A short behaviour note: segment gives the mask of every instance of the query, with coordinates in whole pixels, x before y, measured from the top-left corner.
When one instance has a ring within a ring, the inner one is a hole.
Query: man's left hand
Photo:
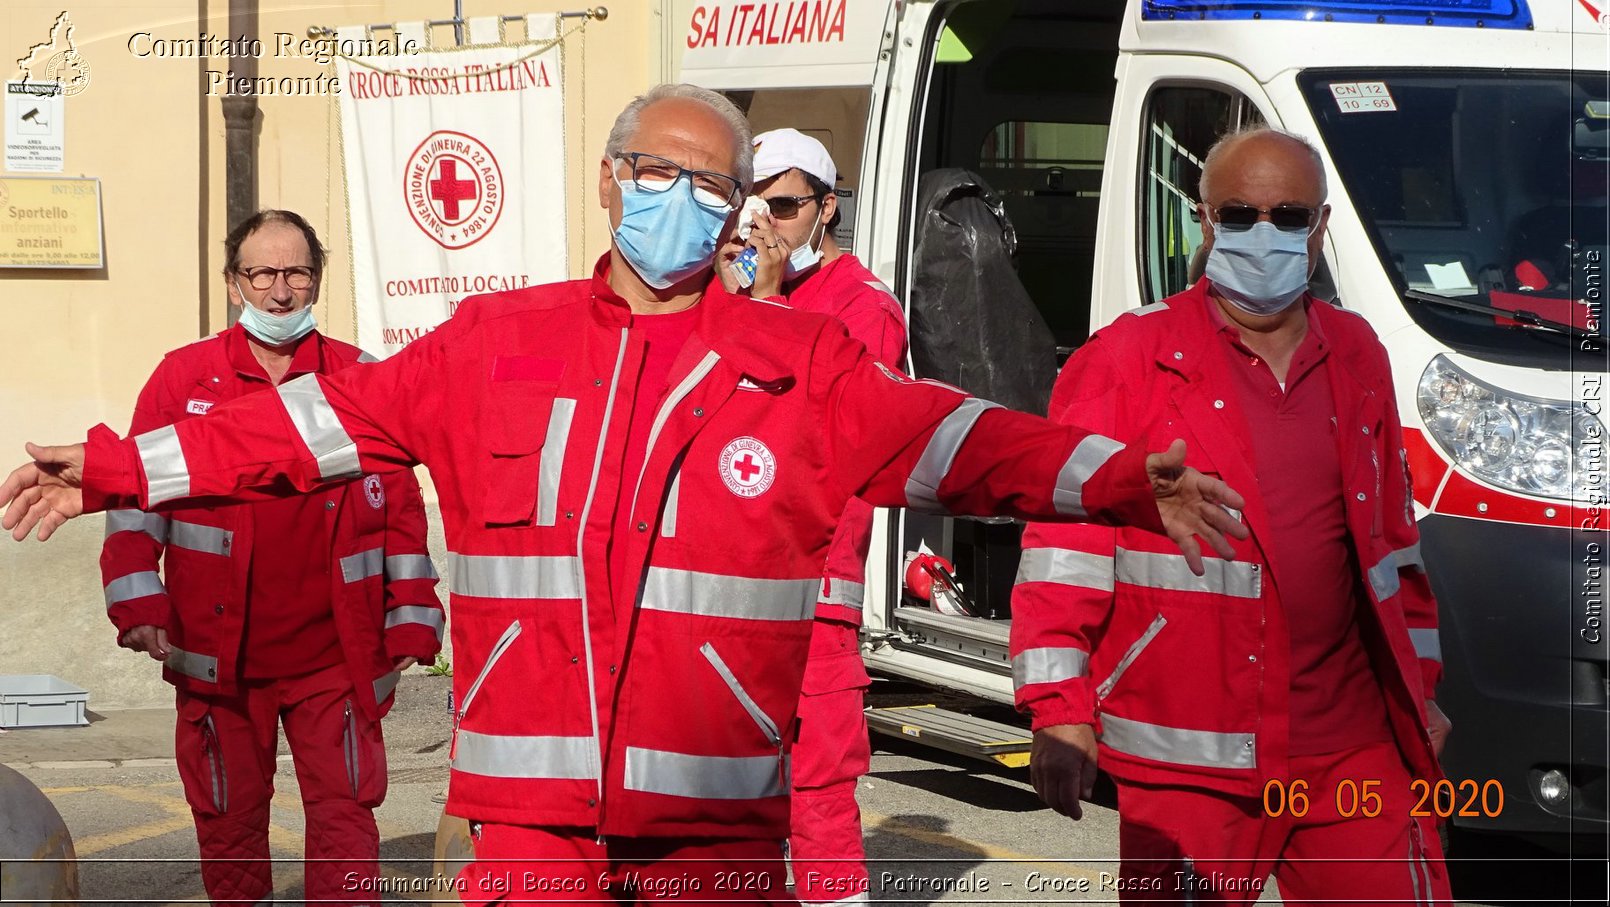
[[[1204,475],[1193,468],[1185,467],[1186,447],[1184,440],[1176,439],[1167,451],[1148,455],[1146,466],[1166,534],[1179,546],[1192,572],[1199,577],[1205,573],[1198,537],[1204,539],[1221,558],[1234,560],[1234,550],[1224,536],[1245,539],[1250,535],[1248,528],[1229,514],[1225,508],[1240,510],[1245,507],[1244,499],[1221,480]]]
[[[411,656],[405,656],[394,659],[393,671],[402,672],[420,662],[419,659]]]
[[[1427,717],[1427,729],[1436,757],[1440,757],[1452,729],[1452,722],[1434,701],[1428,698],[1425,702]]]
[[[0,521],[0,526],[11,531],[14,539],[21,542],[37,524],[39,541],[46,541],[61,525],[85,512],[81,488],[85,458],[85,444],[43,447],[28,442],[25,449],[33,461],[14,470],[0,486],[0,506],[9,505]]]

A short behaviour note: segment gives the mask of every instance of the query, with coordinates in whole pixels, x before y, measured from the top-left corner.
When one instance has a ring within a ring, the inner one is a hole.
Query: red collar
[[[241,377],[269,382],[269,375],[250,349],[252,342],[243,326],[237,323],[219,334],[224,341],[226,355],[230,364]],[[285,379],[304,374],[322,372],[323,359],[319,335],[316,329],[301,339],[294,350],[291,363],[285,375]]]

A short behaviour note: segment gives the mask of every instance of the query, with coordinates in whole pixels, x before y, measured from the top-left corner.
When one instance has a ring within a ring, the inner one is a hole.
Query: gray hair
[[[1243,127],[1220,138],[1210,149],[1204,159],[1199,187],[1200,200],[1205,201],[1209,196],[1208,182],[1215,162],[1230,148],[1246,140],[1267,137],[1280,137],[1300,145],[1311,157],[1318,176],[1322,202],[1328,195],[1327,179],[1322,155],[1314,144],[1305,137],[1268,126],[1262,123]]]
[[[736,144],[734,156],[737,176],[746,190],[753,183],[753,138],[751,126],[743,112],[727,97],[713,90],[685,83],[662,83],[633,99],[618,115],[608,136],[605,149],[606,158],[613,160],[626,151],[625,145],[639,130],[641,112],[650,105],[663,100],[686,99],[703,103],[720,116],[732,130]]]

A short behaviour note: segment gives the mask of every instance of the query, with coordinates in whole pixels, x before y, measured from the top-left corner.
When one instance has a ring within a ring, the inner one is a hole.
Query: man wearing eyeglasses
[[[308,492],[359,474],[427,464],[439,493],[450,552],[456,699],[448,812],[469,819],[476,857],[461,876],[465,904],[534,900],[565,903],[795,903],[785,889],[781,845],[789,830],[789,776],[797,707],[828,547],[849,499],[938,511],[1142,525],[1176,540],[1180,570],[1201,569],[1200,537],[1223,556],[1243,529],[1221,509],[1243,503],[1223,482],[1183,468],[1182,443],[1157,454],[990,404],[935,382],[912,381],[874,359],[831,318],[730,296],[713,274],[717,250],[752,179],[752,141],[745,116],[722,95],[690,85],[658,85],[617,116],[599,164],[598,203],[607,210],[614,242],[587,279],[467,299],[450,320],[386,361],[329,375],[308,374],[160,433],[122,441],[103,425],[82,445],[28,449],[34,459],[0,484],[1,523],[20,540],[36,525],[42,538],[85,509],[171,504],[191,496],[243,497],[286,486]]]
[[[306,819],[306,892],[309,903],[368,903],[352,880],[378,877],[378,834],[373,812],[386,795],[386,763],[380,726],[400,671],[439,652],[444,620],[426,547],[426,524],[418,486],[411,473],[394,471],[287,497],[253,496],[253,503],[150,509],[110,509],[101,561],[108,615],[119,632],[119,644],[161,661],[165,678],[177,688],[176,757],[197,829],[204,885],[213,902],[256,903],[271,896],[269,820],[280,724],[290,745]],[[360,350],[317,333],[313,316],[326,254],[311,226],[293,211],[265,210],[247,219],[225,239],[225,286],[240,319],[230,329],[167,354],[139,396],[131,427],[151,450],[177,443],[172,425],[208,419],[214,408],[310,374],[334,375],[363,359]]]
[[[859,649],[866,561],[870,544],[873,507],[860,499],[849,501],[829,550],[797,716],[799,733],[793,753],[790,857],[797,893],[805,904],[866,903],[870,886],[855,791],[858,778],[870,768],[870,743],[864,715],[864,693],[870,682]],[[841,217],[833,190],[838,170],[823,143],[794,129],[783,128],[754,137],[754,196],[766,201],[769,211],[759,217],[746,242],[733,233],[722,257],[730,262],[745,246],[756,249],[756,274],[749,295],[835,318],[879,363],[902,371],[908,331],[896,297],[855,256],[842,252],[832,234]],[[729,290],[737,291],[728,266],[718,269]]]
[[[1093,786],[1097,761],[1118,783],[1122,892],[1158,903],[1252,903],[1272,873],[1286,901],[1448,902],[1448,883],[1431,809],[1416,815],[1415,779],[1434,785],[1450,724],[1432,699],[1441,670],[1436,609],[1420,555],[1402,435],[1386,352],[1364,319],[1307,295],[1329,213],[1320,155],[1300,138],[1261,127],[1222,139],[1205,158],[1199,207],[1209,248],[1205,277],[1180,294],[1122,316],[1079,349],[1058,379],[1051,406],[1052,420],[1092,426],[1134,446],[1186,435],[1195,467],[1251,491],[1239,516],[1251,532],[1232,562],[1214,562],[1201,577],[1182,574],[1152,539],[1131,530],[1037,523],[1027,527],[1014,597],[1011,648],[1018,707],[1033,717],[1032,781],[1046,803],[1077,820]]]

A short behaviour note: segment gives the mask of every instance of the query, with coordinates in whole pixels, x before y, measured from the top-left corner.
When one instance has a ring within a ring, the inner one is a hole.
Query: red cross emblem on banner
[[[488,234],[498,222],[507,192],[498,161],[488,146],[469,133],[441,130],[430,134],[404,162],[402,191],[404,201],[416,225],[436,243],[447,249],[459,249],[473,244]]]

